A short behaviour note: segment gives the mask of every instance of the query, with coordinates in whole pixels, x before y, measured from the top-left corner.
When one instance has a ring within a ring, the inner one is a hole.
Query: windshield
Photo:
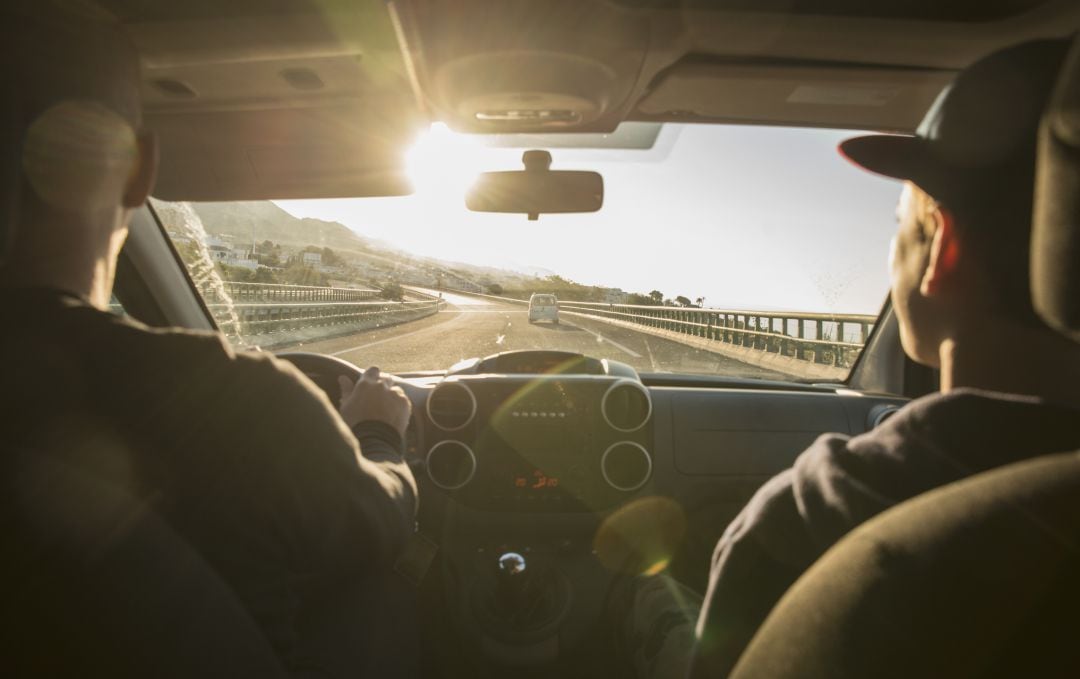
[[[624,123],[647,140],[618,147],[608,136],[583,135],[568,148],[561,139],[465,136],[435,125],[407,156],[416,192],[408,197],[192,204],[153,201],[153,207],[223,332],[238,346],[276,351],[297,350],[319,352],[396,372],[443,370],[464,359],[524,349],[561,350],[625,362],[646,373],[667,372],[818,382],[844,380],[871,331],[888,289],[887,256],[899,183],[864,173],[839,158],[835,145],[854,132],[764,127]],[[527,216],[468,212],[462,197],[480,171],[520,169],[523,148],[549,148],[555,169],[599,171],[605,182],[604,206],[596,213]],[[557,305],[558,317],[546,323],[528,316],[528,303]]]

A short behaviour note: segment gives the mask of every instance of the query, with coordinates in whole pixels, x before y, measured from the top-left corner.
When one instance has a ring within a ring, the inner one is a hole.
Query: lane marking
[[[572,322],[562,321],[568,325],[575,327],[595,337],[602,343],[607,343],[629,355],[636,358],[641,358],[642,355],[609,338],[605,337],[598,333]]]
[[[333,352],[328,355],[337,356],[359,350],[408,337],[430,331],[436,329],[445,329],[446,326],[455,322],[463,317],[459,313],[456,317],[445,322],[399,335],[396,335],[346,349]]]
[[[653,371],[655,372],[659,372],[659,370],[652,351],[649,343],[647,338],[643,338],[649,361]]]

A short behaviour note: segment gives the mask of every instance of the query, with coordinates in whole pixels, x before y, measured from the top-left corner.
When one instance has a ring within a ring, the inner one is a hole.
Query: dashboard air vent
[[[898,406],[890,404],[880,404],[872,408],[868,414],[867,419],[867,430],[873,429],[879,426],[901,409]]]
[[[427,472],[429,477],[435,485],[447,490],[454,490],[465,486],[475,475],[477,464],[476,456],[466,444],[456,441],[449,440],[439,442],[431,448],[427,455],[426,462]]]
[[[620,380],[609,388],[602,399],[601,408],[604,418],[611,427],[622,432],[631,432],[641,428],[648,420],[651,414],[651,400],[647,389],[640,383],[628,380]]]
[[[455,431],[464,428],[472,419],[476,412],[477,405],[475,397],[470,389],[463,384],[456,382],[443,382],[437,386],[428,398],[426,406],[428,416],[434,425],[445,431]]]
[[[605,451],[601,459],[601,470],[604,480],[612,487],[621,491],[633,491],[642,487],[649,479],[652,469],[652,459],[648,452],[639,443],[625,441],[614,444]]]

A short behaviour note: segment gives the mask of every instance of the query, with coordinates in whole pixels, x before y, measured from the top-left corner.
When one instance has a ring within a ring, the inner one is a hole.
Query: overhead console
[[[613,132],[638,99],[653,76],[682,52],[664,48],[676,45],[683,33],[681,15],[674,13],[655,14],[593,0],[560,0],[549,2],[510,0],[494,3],[477,0],[404,0],[391,4],[401,25],[406,53],[411,59],[418,87],[435,116],[457,130],[477,133],[594,132]]]

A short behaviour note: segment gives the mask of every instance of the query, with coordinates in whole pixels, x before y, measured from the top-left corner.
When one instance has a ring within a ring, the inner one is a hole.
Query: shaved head
[[[0,48],[5,54],[0,66],[4,130],[1,152],[5,166],[2,192],[5,236],[4,279],[7,284],[56,286],[99,300],[111,290],[116,257],[125,238],[132,209],[143,203],[152,183],[156,160],[152,138],[140,134],[139,65],[137,52],[114,17],[89,0],[5,0],[0,10]]]

